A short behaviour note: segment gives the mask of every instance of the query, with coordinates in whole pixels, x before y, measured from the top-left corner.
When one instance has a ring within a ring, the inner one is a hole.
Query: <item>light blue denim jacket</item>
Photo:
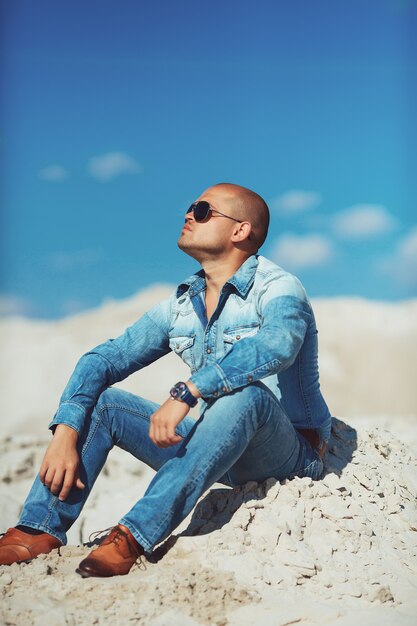
[[[106,341],[81,357],[63,393],[58,410],[49,428],[63,422],[81,432],[86,415],[91,411],[103,390],[172,351],[179,355],[190,368],[192,380],[203,396],[202,405],[237,389],[260,380],[272,390],[296,428],[317,428],[326,442],[330,435],[331,415],[321,393],[319,383],[317,330],[313,311],[304,289],[298,279],[262,256],[253,254],[222,287],[217,307],[208,323],[204,302],[205,284],[204,270],[201,270],[180,284],[170,298],[155,306],[117,338]]]

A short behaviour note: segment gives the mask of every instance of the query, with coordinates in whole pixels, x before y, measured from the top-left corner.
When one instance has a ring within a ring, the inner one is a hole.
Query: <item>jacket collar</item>
[[[252,255],[243,263],[232,277],[226,282],[225,287],[228,286],[229,291],[235,289],[242,298],[246,296],[254,280],[258,262],[258,255]],[[206,289],[205,273],[202,269],[191,276],[178,285],[176,293],[177,299],[188,290],[191,297]]]

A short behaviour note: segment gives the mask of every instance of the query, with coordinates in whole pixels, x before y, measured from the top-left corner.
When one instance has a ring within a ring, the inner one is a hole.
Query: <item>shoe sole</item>
[[[83,578],[93,577],[95,576],[93,573],[87,572],[79,568],[78,568],[74,571],[78,574]]]
[[[117,575],[115,574],[111,574],[105,575],[87,571],[86,571],[82,569],[78,568],[74,571],[78,574],[83,578],[93,577],[102,578],[106,578],[111,577]]]

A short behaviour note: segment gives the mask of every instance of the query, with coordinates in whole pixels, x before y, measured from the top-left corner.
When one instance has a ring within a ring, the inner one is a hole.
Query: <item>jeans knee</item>
[[[240,389],[235,392],[240,403],[249,404],[256,407],[263,408],[271,401],[277,402],[277,398],[272,393],[262,382],[256,382]]]
[[[229,415],[233,415],[235,419],[240,420],[248,421],[255,424],[259,427],[271,411],[277,408],[277,399],[265,385],[258,382],[239,389],[238,389],[215,400],[208,408],[212,411],[219,411],[223,414],[225,412]]]
[[[110,387],[101,392],[94,409],[98,425],[104,426],[104,428],[112,434],[113,428],[113,412],[109,412],[108,409],[117,407],[120,403],[121,400],[120,395],[120,390]]]
[[[109,387],[102,392],[98,398],[95,407],[98,413],[101,413],[105,408],[113,406],[117,406],[120,402],[120,396],[121,390],[111,387]]]
[[[159,405],[151,401],[121,389],[110,387],[101,393],[94,408],[93,417],[97,422],[105,427],[111,433],[113,438],[118,436],[116,433],[120,432],[128,424],[135,428],[138,418],[149,421],[150,416],[158,409]]]

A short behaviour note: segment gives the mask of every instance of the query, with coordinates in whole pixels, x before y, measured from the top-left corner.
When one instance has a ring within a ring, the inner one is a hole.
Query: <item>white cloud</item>
[[[69,316],[74,315],[88,309],[87,303],[82,300],[74,298],[69,298],[71,299],[64,300],[61,304],[60,308],[61,312],[64,316]]]
[[[398,227],[398,222],[387,210],[384,206],[371,204],[358,204],[338,212],[331,217],[331,225],[333,230],[338,236],[348,239],[359,239],[373,237],[387,233],[392,231]]]
[[[143,172],[142,166],[131,157],[122,152],[111,152],[93,157],[88,161],[86,168],[89,175],[102,182],[106,182],[111,180],[124,173],[135,174],[139,174]]]
[[[60,182],[65,180],[69,178],[70,174],[68,170],[62,166],[57,164],[47,166],[38,172],[38,177],[44,180],[54,182]]]
[[[322,196],[316,192],[301,190],[291,190],[279,196],[274,198],[268,203],[272,211],[273,210],[290,215],[295,214],[303,213],[314,209],[322,203]]]
[[[319,234],[299,235],[287,232],[281,235],[275,242],[272,254],[273,260],[285,268],[291,270],[296,270],[306,267],[316,267],[324,264],[330,260],[334,255],[334,250],[332,242],[324,236]]]
[[[398,241],[396,246],[392,255],[386,257],[378,263],[378,269],[383,273],[398,281],[402,285],[408,287],[417,287],[417,226],[415,226],[403,237]]]
[[[61,271],[70,271],[93,266],[100,262],[103,256],[102,251],[95,249],[86,249],[84,250],[66,252],[57,252],[50,255],[48,261],[53,270],[60,272]]]
[[[0,296],[0,316],[2,317],[6,316],[21,315],[30,315],[33,311],[33,307],[30,301],[24,298],[17,296],[4,294]]]
[[[398,249],[398,253],[399,257],[403,262],[407,266],[415,271],[416,279],[417,277],[417,225],[399,242]]]

